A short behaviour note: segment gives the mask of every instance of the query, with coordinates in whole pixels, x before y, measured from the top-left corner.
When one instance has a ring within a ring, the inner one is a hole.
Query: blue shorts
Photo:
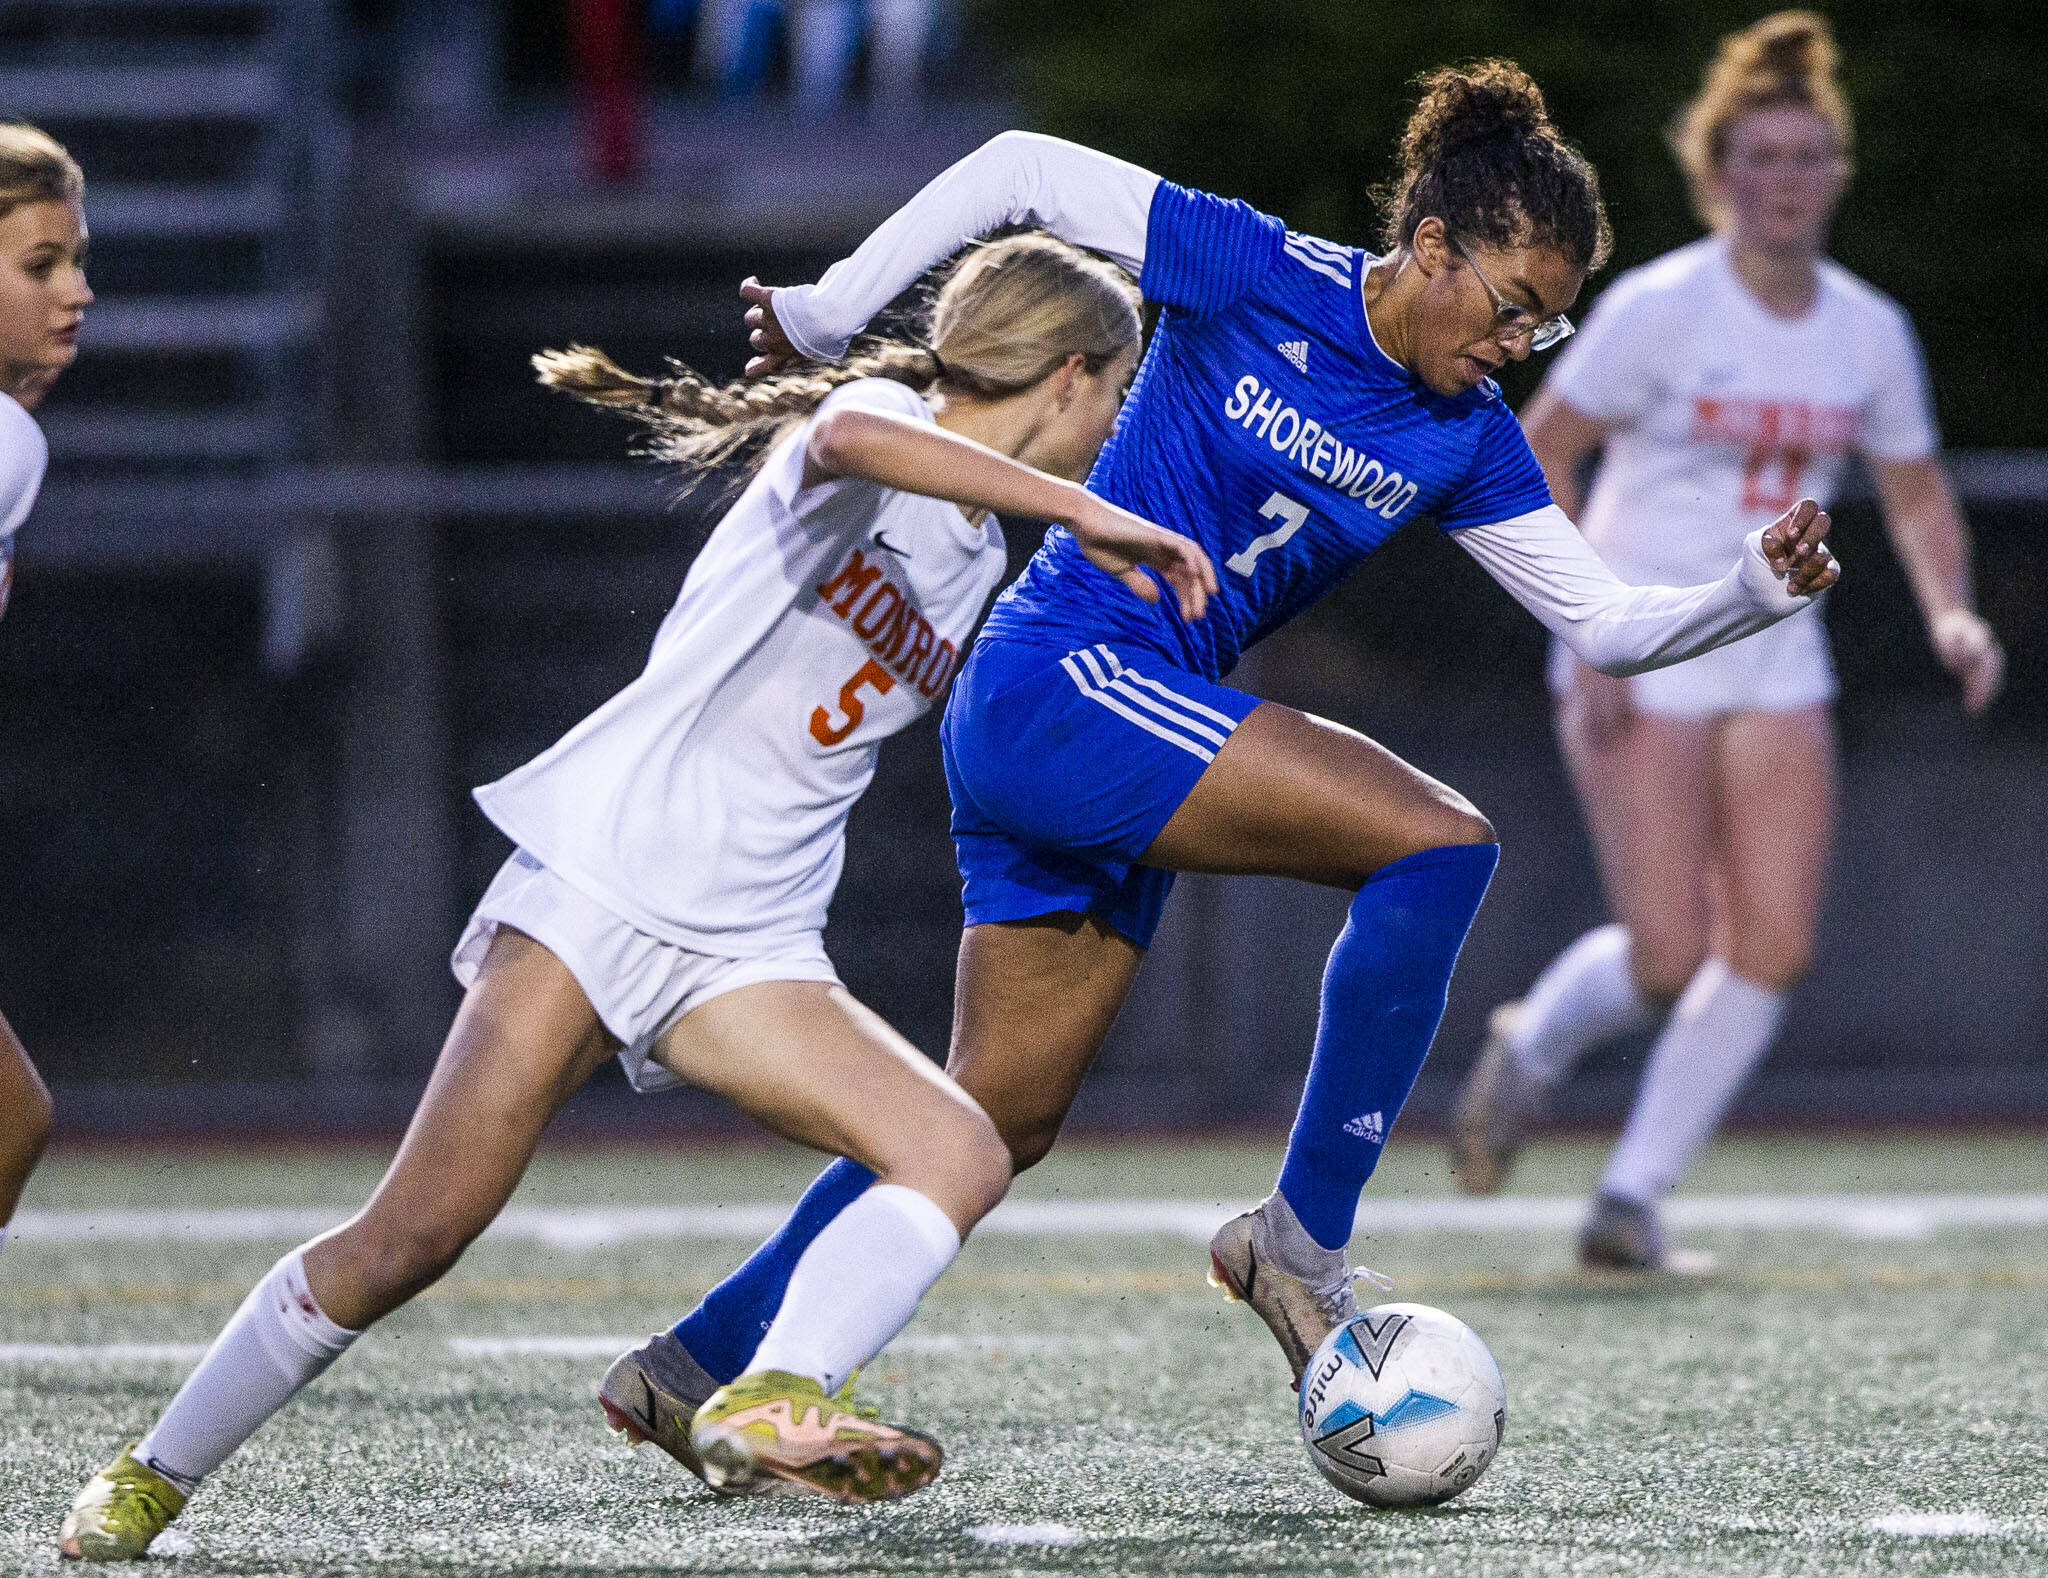
[[[952,690],[941,731],[967,924],[1020,920],[1068,910],[1098,916],[1143,948],[1149,946],[1173,879],[1171,872],[1136,864],[1257,699],[1187,672],[1150,646],[1109,641],[1072,651],[986,636],[976,643]]]

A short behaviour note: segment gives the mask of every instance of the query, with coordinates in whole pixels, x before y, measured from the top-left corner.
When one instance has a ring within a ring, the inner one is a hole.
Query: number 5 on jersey
[[[1246,577],[1253,575],[1258,557],[1268,550],[1285,544],[1308,520],[1310,512],[1306,506],[1275,491],[1260,508],[1262,518],[1278,519],[1281,523],[1277,528],[1254,539],[1226,561],[1227,569]]]
[[[865,686],[872,686],[877,695],[885,695],[895,686],[895,678],[874,659],[870,659],[841,687],[837,707],[843,721],[835,722],[827,706],[815,708],[809,722],[810,733],[822,745],[829,747],[842,742],[865,718],[865,706],[858,692]]]

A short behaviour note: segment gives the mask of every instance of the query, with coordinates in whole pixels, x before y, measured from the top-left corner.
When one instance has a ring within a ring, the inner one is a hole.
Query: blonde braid
[[[751,469],[841,383],[880,376],[922,392],[939,384],[949,396],[982,400],[1006,399],[1032,387],[1077,354],[1094,374],[1138,340],[1141,324],[1137,286],[1115,265],[1047,235],[1027,232],[972,246],[948,272],[932,303],[918,315],[932,347],[891,339],[865,340],[851,357],[836,365],[808,365],[769,378],[715,385],[673,358],[666,378],[647,378],[626,372],[601,351],[583,345],[537,353],[531,360],[541,384],[633,421],[643,430],[634,452],[703,473],[733,461]]]
[[[809,416],[837,385],[868,377],[888,378],[922,392],[936,381],[939,368],[930,351],[904,342],[880,340],[871,342],[839,364],[810,366],[764,379],[714,385],[686,365],[669,357],[670,376],[654,379],[629,373],[596,348],[579,345],[536,353],[531,360],[540,384],[640,424],[643,430],[635,454],[705,470],[738,459],[762,456],[788,431]]]

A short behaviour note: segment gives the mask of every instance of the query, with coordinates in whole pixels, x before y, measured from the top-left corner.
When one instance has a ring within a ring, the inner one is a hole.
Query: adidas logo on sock
[[[1344,1132],[1378,1145],[1384,1142],[1385,1133],[1383,1116],[1380,1111],[1374,1111],[1347,1121],[1343,1126]]]
[[[1305,375],[1308,371],[1308,342],[1303,340],[1278,343],[1276,350]]]

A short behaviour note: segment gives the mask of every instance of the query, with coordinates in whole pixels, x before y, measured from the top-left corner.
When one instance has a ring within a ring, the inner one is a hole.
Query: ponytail
[[[936,388],[965,398],[1000,399],[1026,390],[1079,354],[1091,372],[1098,372],[1138,338],[1141,324],[1137,288],[1118,267],[1050,236],[1029,232],[973,247],[949,274],[928,314],[929,346],[896,339],[870,339],[840,364],[812,365],[764,379],[714,385],[672,358],[666,378],[644,378],[622,369],[601,351],[584,345],[540,352],[531,359],[539,381],[545,386],[636,422],[644,431],[636,453],[702,472],[731,462],[754,468],[840,384],[863,378],[885,377],[919,391]]]

